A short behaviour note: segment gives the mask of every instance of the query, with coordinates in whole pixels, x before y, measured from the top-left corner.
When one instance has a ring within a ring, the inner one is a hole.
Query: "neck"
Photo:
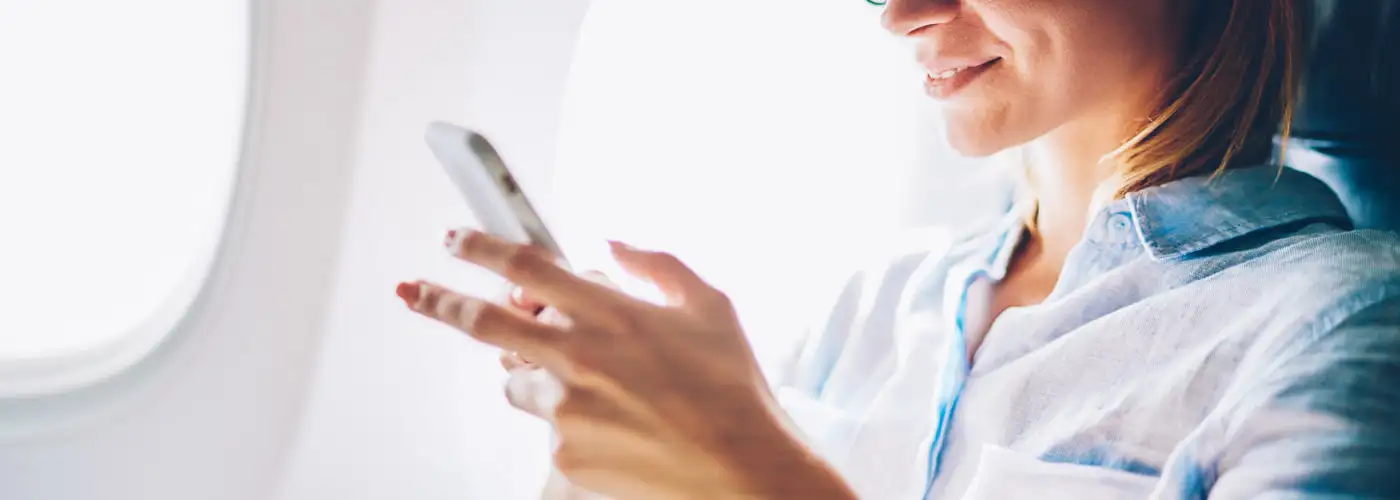
[[[1037,196],[1036,235],[1035,242],[1045,257],[1061,261],[1071,248],[1081,240],[1090,218],[1101,207],[1112,200],[1115,193],[1117,164],[1103,157],[1121,145],[1121,136],[1102,133],[1122,128],[1100,120],[1080,120],[1066,125],[1027,145],[1027,158],[1030,168],[1029,175]]]

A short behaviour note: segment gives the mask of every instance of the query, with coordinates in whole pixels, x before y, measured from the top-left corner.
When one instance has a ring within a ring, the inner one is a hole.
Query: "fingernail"
[[[608,242],[615,251],[618,250],[632,252],[638,251],[638,249],[632,246],[622,242],[614,240],[609,240]]]
[[[402,282],[396,286],[396,293],[405,303],[409,308],[413,308],[416,304],[421,295],[421,286],[416,283],[412,283]]]
[[[444,246],[450,249],[454,247],[454,245],[458,231],[454,229],[449,229],[446,233],[443,242]]]

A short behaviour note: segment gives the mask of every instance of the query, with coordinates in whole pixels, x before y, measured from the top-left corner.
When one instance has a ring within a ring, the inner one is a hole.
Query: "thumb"
[[[689,302],[695,302],[708,294],[717,293],[694,272],[678,259],[667,253],[640,250],[620,242],[609,241],[613,255],[624,271],[638,278],[653,283],[666,297],[667,302],[672,305],[683,305]]]

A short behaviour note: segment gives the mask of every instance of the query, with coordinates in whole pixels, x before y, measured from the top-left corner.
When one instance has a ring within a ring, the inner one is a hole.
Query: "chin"
[[[1014,146],[1000,137],[996,134],[983,133],[974,127],[962,127],[950,122],[947,129],[946,138],[952,149],[962,156],[974,158],[981,158],[991,156]]]
[[[972,109],[947,109],[944,115],[944,128],[948,143],[959,155],[975,158],[988,157],[1029,142],[1037,135],[1025,127],[1008,126],[1008,123],[1021,123],[1021,120],[1009,120],[1004,108],[980,106]]]

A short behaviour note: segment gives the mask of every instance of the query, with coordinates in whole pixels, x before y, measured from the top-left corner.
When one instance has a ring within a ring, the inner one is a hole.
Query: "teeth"
[[[957,68],[944,71],[937,74],[931,75],[934,79],[942,80],[950,78],[954,76],[965,68]]]

